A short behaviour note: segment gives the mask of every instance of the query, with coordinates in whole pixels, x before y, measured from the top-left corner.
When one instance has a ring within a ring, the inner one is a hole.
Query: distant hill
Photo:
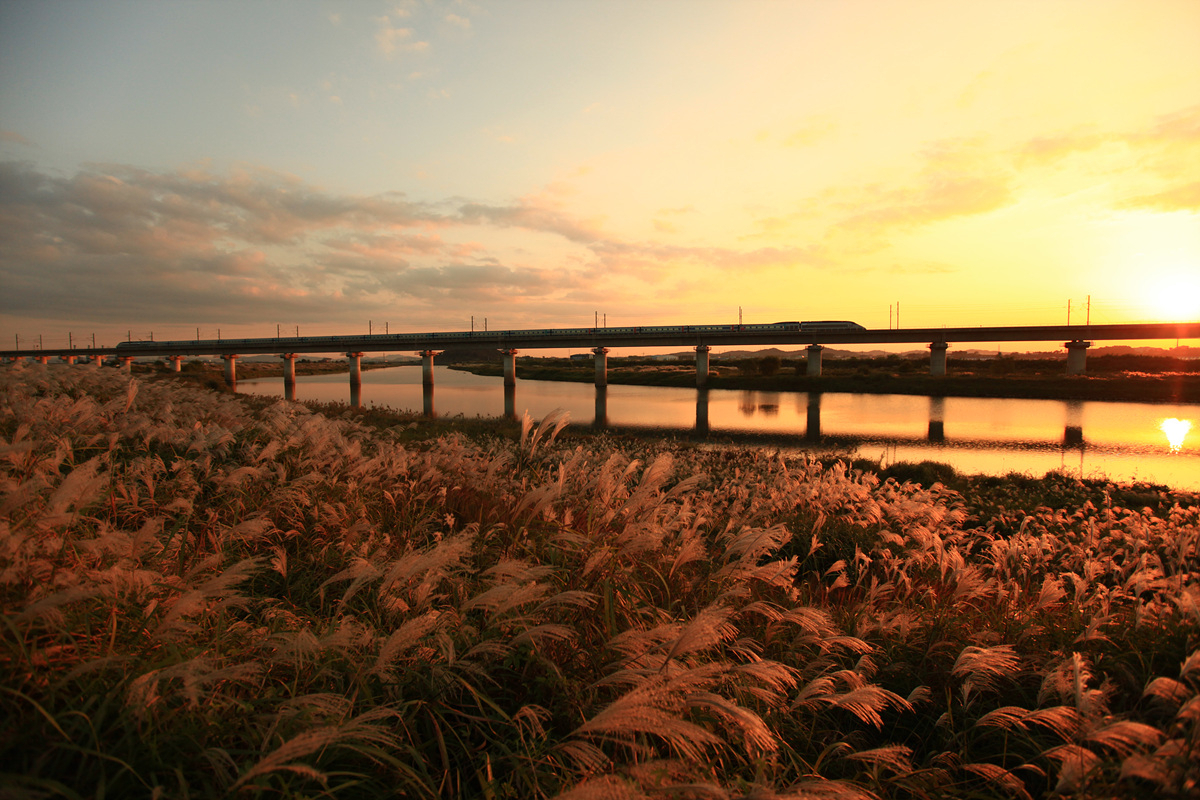
[[[1186,359],[1200,359],[1200,347],[1183,346],[1167,348],[1149,347],[1136,347],[1125,345],[1093,346],[1088,352],[1089,357],[1111,355],[1127,355],[1172,357]],[[1044,359],[1049,360],[1065,359],[1066,351],[1062,348],[1047,351],[1017,352],[1006,351],[1002,348],[984,350],[975,348],[967,349],[956,349],[951,345],[950,357],[954,359],[990,359],[1002,355],[1022,360]],[[896,353],[880,350],[852,351],[826,347],[822,354],[823,360],[849,358],[880,358],[890,356],[927,359],[930,353],[927,348],[917,349]],[[713,360],[733,360],[752,359],[774,356],[784,359],[803,360],[807,358],[805,349],[787,350],[776,348],[766,348],[761,350],[743,350],[729,351],[713,356]],[[688,350],[673,355],[682,358],[694,358],[694,351]]]

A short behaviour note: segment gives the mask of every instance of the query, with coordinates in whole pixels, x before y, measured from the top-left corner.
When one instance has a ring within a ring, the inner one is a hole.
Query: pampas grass
[[[1200,769],[1200,511],[1193,500],[1126,508],[1118,486],[1070,507],[980,511],[964,495],[780,454],[598,438],[564,440],[565,414],[524,421],[514,436],[450,434],[412,444],[409,425],[382,430],[305,407],[130,379],[112,371],[26,365],[0,372],[0,657],[4,796],[242,797],[808,798],[1116,796],[1196,791]]]

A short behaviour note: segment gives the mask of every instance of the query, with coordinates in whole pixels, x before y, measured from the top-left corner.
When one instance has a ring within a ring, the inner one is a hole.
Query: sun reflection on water
[[[1186,436],[1192,427],[1192,422],[1189,420],[1183,420],[1176,418],[1168,418],[1161,421],[1159,427],[1166,437],[1170,447],[1171,452],[1179,452],[1182,448],[1184,440]]]

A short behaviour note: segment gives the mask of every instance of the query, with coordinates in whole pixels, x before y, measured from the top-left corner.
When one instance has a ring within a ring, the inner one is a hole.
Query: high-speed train
[[[405,343],[419,344],[439,339],[476,339],[485,342],[502,342],[508,338],[602,336],[637,334],[658,334],[662,335],[700,333],[749,332],[839,333],[867,330],[853,321],[837,320],[817,321],[789,321],[761,324],[610,327],[592,328],[476,331],[412,333],[303,337],[286,337],[286,342],[308,346],[328,346],[334,350],[361,344],[364,338],[394,345],[400,350]],[[117,349],[153,347],[162,351],[175,346],[191,349],[207,346],[267,346],[281,340],[270,338],[163,341],[131,341],[117,343]]]

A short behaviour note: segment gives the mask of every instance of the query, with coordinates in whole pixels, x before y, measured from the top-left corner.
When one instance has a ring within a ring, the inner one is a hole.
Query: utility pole
[[[474,330],[474,326],[475,324],[473,315],[471,315],[471,331],[473,334]]]
[[[1071,301],[1069,298],[1067,305],[1067,325],[1070,326],[1071,305]]]
[[[1090,326],[1090,293],[1087,297],[1087,311],[1086,315],[1085,324]]]
[[[369,319],[368,324],[368,331],[369,335],[372,335],[372,323]]]
[[[69,349],[74,349],[73,342],[73,335],[70,331],[68,335],[69,339]]]
[[[277,326],[276,339],[280,339],[280,324],[277,323]]]

